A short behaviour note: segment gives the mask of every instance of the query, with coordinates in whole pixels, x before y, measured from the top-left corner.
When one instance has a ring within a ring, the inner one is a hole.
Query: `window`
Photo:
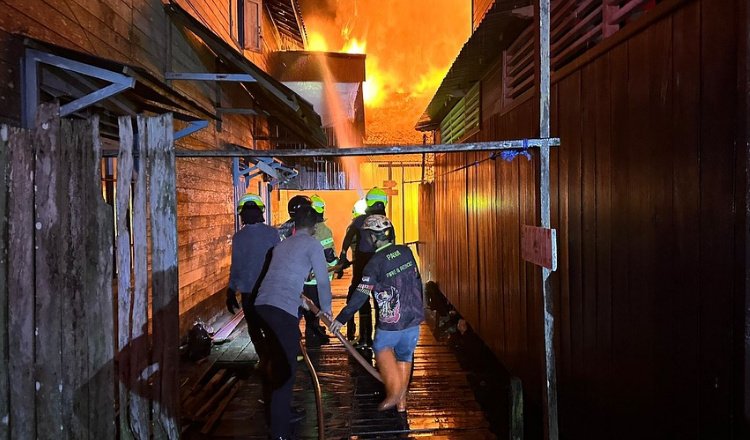
[[[232,0],[230,3],[230,25],[233,38],[243,49],[257,51],[261,51],[261,16],[262,18],[261,0]]]

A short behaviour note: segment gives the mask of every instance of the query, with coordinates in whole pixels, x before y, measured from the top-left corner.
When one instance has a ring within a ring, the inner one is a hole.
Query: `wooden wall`
[[[21,85],[18,68],[22,51],[20,34],[93,55],[145,68],[157,77],[163,79],[165,71],[194,72],[216,72],[215,57],[200,46],[194,36],[183,32],[167,17],[161,0],[0,0],[0,98],[0,121],[18,124],[20,117],[20,99]],[[233,214],[231,160],[193,159],[177,159],[178,215],[181,325],[183,329],[196,318],[210,319],[214,313],[223,310],[223,299],[204,303],[227,285],[231,238],[234,222]],[[178,148],[217,149],[225,142],[244,144],[251,142],[251,117],[230,115],[223,118],[221,130],[213,123],[206,129],[178,142]],[[229,24],[229,2],[225,0],[178,0],[179,5],[232,45]],[[216,103],[217,85],[207,82],[175,82],[171,85],[209,109]],[[263,14],[263,53],[243,52],[252,61],[265,69],[268,54],[280,47],[271,28],[270,16]],[[225,106],[247,106],[229,86],[218,91]]]
[[[551,161],[552,226],[558,230],[559,270],[553,275],[560,424],[561,438],[733,438],[742,423],[743,382],[742,378],[745,278],[745,223],[746,159],[740,123],[746,87],[738,87],[738,54],[742,47],[737,15],[741,2],[669,1],[669,12],[626,31],[552,76],[552,134],[561,138],[562,146],[553,150]],[[435,236],[422,253],[427,271],[461,313],[515,375],[522,377],[527,401],[542,403],[542,308],[539,269],[520,259],[519,226],[538,223],[537,162],[520,157],[511,162],[486,160],[460,171],[450,171],[489,156],[480,152],[438,156],[435,183],[424,190],[423,198],[434,192],[434,230],[421,232],[421,237]],[[537,102],[532,99],[503,114],[486,115],[477,141],[537,136]],[[483,85],[483,90],[503,85],[495,81]]]

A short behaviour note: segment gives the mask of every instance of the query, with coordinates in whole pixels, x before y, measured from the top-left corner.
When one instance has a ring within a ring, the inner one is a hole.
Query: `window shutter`
[[[479,131],[480,125],[481,110],[480,99],[480,83],[476,83],[458,103],[453,108],[443,120],[440,127],[441,142],[446,143],[453,143],[460,142]]]
[[[256,51],[261,51],[261,5],[260,0],[244,0],[245,7],[244,10],[244,40],[243,45],[245,49]]]

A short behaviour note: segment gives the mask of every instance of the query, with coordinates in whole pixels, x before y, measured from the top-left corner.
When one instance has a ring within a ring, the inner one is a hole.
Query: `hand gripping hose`
[[[342,343],[350,355],[370,374],[375,378],[382,383],[383,381],[377,370],[366,360],[362,356],[340,332],[337,331],[333,333]],[[309,310],[322,320],[326,326],[330,328],[331,324],[331,320],[321,312],[317,306],[310,300],[302,295],[302,298]]]

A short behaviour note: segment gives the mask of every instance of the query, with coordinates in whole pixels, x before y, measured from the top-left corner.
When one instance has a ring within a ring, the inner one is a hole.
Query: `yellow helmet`
[[[319,214],[323,214],[325,210],[325,202],[321,197],[316,194],[310,198],[312,202],[312,208]]]
[[[244,195],[239,199],[237,207],[237,213],[239,214],[246,203],[252,203],[258,207],[264,212],[265,210],[265,205],[261,197],[255,194],[249,193]]]
[[[384,206],[387,205],[387,196],[386,192],[382,189],[378,187],[373,187],[366,195],[365,200],[368,207],[371,207],[377,203],[382,203]]]

